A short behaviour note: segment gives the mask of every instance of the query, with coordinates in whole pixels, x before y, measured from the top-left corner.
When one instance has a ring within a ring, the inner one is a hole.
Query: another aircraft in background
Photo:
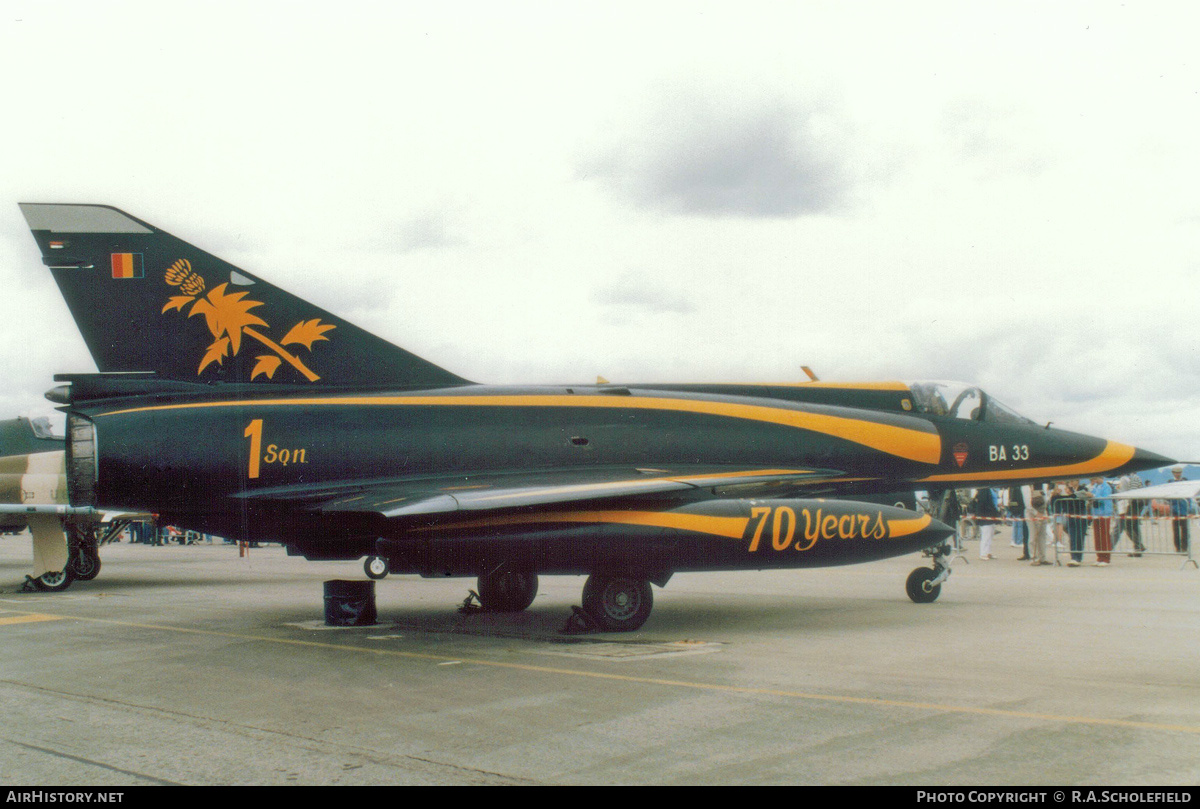
[[[391,571],[434,576],[478,576],[481,601],[488,610],[524,610],[533,600],[541,574],[585,574],[584,609],[604,630],[636,630],[652,610],[651,582],[663,587],[674,572],[840,565],[932,549],[935,567],[913,570],[907,590],[914,601],[933,601],[947,573],[949,528],[920,513],[837,498],[916,489],[968,487],[1096,474],[1112,475],[1164,465],[1170,460],[1130,446],[1040,426],[1011,412],[977,388],[940,383],[902,384],[489,386],[470,382],[113,207],[24,203],[20,206],[101,373],[58,375],[66,384],[49,394],[68,414],[67,478],[74,507],[154,511],[170,524],[236,539],[279,541],[309,559],[385,558]]]
[[[65,439],[53,434],[48,419],[18,418],[0,422],[0,533],[21,534],[28,528],[33,536],[33,573],[29,578],[38,589],[53,591],[66,589],[74,580],[90,580],[100,572],[100,562],[97,550],[100,515],[93,509],[71,507],[68,502],[65,468]]]

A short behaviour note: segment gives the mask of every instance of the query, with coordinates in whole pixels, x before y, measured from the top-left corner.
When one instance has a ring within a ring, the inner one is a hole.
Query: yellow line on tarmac
[[[6,617],[0,617],[0,626],[49,621],[61,620],[67,616],[40,614],[26,614]]]
[[[747,687],[545,666],[453,656],[360,647],[306,640],[267,637],[254,635],[67,615],[29,614],[33,620],[71,619],[87,622],[109,624],[122,627],[276,644],[297,647],[362,653],[381,657],[476,665],[485,667],[564,676],[721,693],[776,697],[829,703],[862,705],[954,714],[1037,720],[1046,722],[1184,733],[1200,735],[1200,726],[1183,725],[1081,716],[1072,716],[1002,709],[804,692],[784,689]]]

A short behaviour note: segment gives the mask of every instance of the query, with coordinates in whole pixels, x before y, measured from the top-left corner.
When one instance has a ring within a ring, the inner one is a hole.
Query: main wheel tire
[[[379,580],[385,578],[390,573],[388,562],[385,558],[376,556],[368,556],[364,563],[364,571],[367,576],[374,580]]]
[[[906,582],[906,591],[911,600],[917,603],[931,603],[937,599],[940,594],[941,584],[930,584],[937,574],[932,568],[916,568],[909,575]]]
[[[39,590],[49,592],[57,592],[65,590],[69,587],[73,580],[72,574],[68,568],[61,571],[47,572],[34,579],[34,584]]]
[[[69,566],[72,576],[76,580],[90,581],[97,577],[101,569],[101,562],[98,554],[93,551],[80,549],[70,562]]]
[[[538,577],[536,573],[521,570],[502,568],[489,574],[479,576],[477,586],[479,598],[484,610],[491,612],[521,612],[531,605],[538,591]]]
[[[653,596],[650,581],[627,576],[593,575],[588,578],[583,590],[583,608],[594,621],[605,631],[622,632],[635,631],[643,625],[651,613],[653,605]]]

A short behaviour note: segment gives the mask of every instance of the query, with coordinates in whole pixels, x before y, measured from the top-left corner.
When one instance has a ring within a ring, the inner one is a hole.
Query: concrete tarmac
[[[390,576],[376,585],[379,623],[369,628],[328,628],[323,621],[323,580],[365,579],[360,562],[316,563],[288,557],[277,545],[252,550],[242,559],[234,546],[105,546],[99,578],[58,594],[20,592],[31,556],[29,536],[0,538],[0,700],[0,783],[10,786],[532,784],[881,784],[925,786],[982,785],[1196,785],[1200,780],[1200,574],[1174,557],[1115,557],[1111,567],[1030,567],[1004,539],[995,542],[999,560],[980,561],[972,544],[934,604],[912,604],[903,583],[920,556],[825,570],[678,575],[659,591],[649,622],[635,634],[560,635],[580,595],[582,577],[544,577],[532,608],[515,616],[457,612],[474,580]]]

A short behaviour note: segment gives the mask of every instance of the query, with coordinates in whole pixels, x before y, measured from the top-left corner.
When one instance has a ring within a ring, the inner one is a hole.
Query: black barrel
[[[324,582],[325,622],[327,626],[368,626],[376,623],[375,581],[347,580],[329,580]]]

